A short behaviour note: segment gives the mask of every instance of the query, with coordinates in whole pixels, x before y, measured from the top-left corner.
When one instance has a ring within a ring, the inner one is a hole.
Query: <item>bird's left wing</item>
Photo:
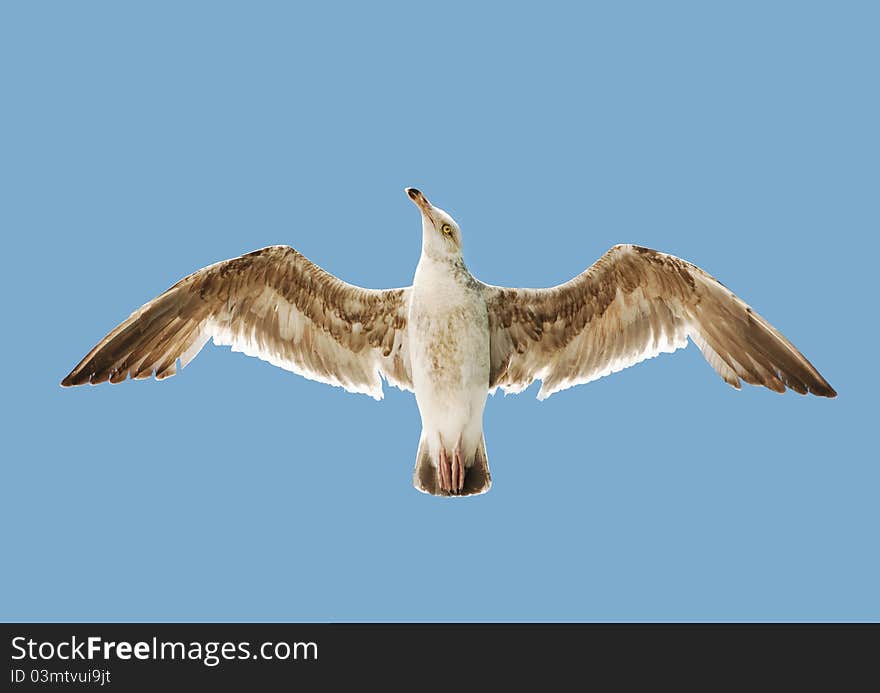
[[[502,386],[505,392],[520,392],[535,380],[542,380],[539,400],[558,391],[611,374],[659,354],[687,346],[688,337],[696,343],[714,370],[733,387],[740,388],[740,380],[782,392],[788,387],[798,392],[833,397],[836,393],[807,359],[781,334],[728,289],[698,267],[676,257],[630,244],[613,247],[589,269],[568,282],[549,289],[513,289],[484,285],[490,325],[490,391]]]
[[[406,335],[409,288],[370,290],[345,283],[288,246],[271,246],[233,259],[217,263],[188,276],[139,309],[107,335],[61,383],[68,386],[154,377],[161,379],[176,374],[178,360],[182,369],[195,357],[209,339],[312,379],[382,399],[381,376],[401,389],[413,389]]]

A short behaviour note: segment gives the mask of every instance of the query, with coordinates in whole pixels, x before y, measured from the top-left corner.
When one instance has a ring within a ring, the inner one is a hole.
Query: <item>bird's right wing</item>
[[[194,272],[139,309],[107,335],[61,383],[65,386],[154,377],[160,379],[176,374],[178,359],[182,369],[195,357],[209,339],[312,379],[382,399],[381,376],[401,389],[412,389],[411,371],[406,334],[409,288],[370,290],[348,284],[325,271],[288,246],[271,246]]]
[[[611,249],[591,267],[567,283],[548,289],[514,289],[484,285],[490,325],[490,390],[500,386],[507,392],[520,392],[535,380],[543,380],[538,399],[544,399],[555,392],[614,373],[656,355],[685,347],[690,336],[717,373],[733,387],[740,388],[740,380],[782,392],[788,387],[800,393],[833,397],[836,393],[809,361],[781,334],[728,289],[698,267],[676,257],[638,246],[620,245]]]

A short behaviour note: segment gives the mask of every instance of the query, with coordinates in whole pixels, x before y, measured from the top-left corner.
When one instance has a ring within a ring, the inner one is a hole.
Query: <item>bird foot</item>
[[[451,495],[459,495],[464,488],[464,483],[466,471],[461,450],[461,443],[460,439],[451,456],[447,452],[441,441],[438,466],[439,483],[441,490]]]

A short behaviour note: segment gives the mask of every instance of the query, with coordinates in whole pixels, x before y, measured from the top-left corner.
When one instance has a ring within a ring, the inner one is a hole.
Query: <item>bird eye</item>
[[[450,224],[446,223],[444,223],[441,227],[441,232],[447,235],[449,235],[452,233],[452,229]]]

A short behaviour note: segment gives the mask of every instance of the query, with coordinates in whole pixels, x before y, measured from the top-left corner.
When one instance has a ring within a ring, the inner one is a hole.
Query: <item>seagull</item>
[[[159,381],[175,374],[197,355],[209,339],[302,376],[381,400],[382,380],[414,393],[423,424],[412,483],[421,492],[451,498],[488,492],[491,478],[481,420],[488,393],[518,393],[540,379],[539,401],[575,385],[587,383],[694,342],[717,374],[737,390],[743,381],[781,393],[788,388],[802,394],[835,397],[836,391],[788,340],[721,283],[695,265],[671,255],[636,245],[615,245],[583,273],[556,287],[537,289],[507,288],[485,284],[474,277],[463,262],[461,228],[448,213],[431,204],[419,189],[404,189],[421,213],[422,250],[411,287],[381,290],[365,289],[342,281],[288,246],[271,246],[197,270],[140,308],[103,338],[61,382],[62,387],[156,377]]]

